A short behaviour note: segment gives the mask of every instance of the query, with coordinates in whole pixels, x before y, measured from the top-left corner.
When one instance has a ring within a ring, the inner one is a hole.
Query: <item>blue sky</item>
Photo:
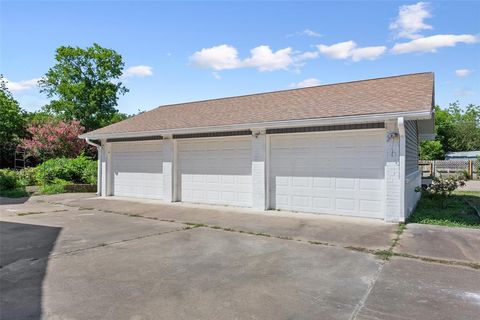
[[[1,48],[0,71],[9,81],[8,86],[23,108],[30,111],[38,109],[49,101],[39,91],[35,83],[54,63],[54,50],[61,45],[86,47],[95,42],[115,50],[123,56],[126,67],[122,81],[131,91],[119,100],[118,110],[131,114],[165,104],[268,91],[433,70],[436,77],[436,102],[441,105],[458,100],[463,104],[480,103],[480,2],[443,1],[439,2],[362,1],[348,2],[205,2],[113,1],[23,2],[3,0],[0,5]]]

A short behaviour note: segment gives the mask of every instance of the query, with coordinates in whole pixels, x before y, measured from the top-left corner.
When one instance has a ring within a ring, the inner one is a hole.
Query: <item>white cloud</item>
[[[416,39],[422,36],[418,33],[423,30],[428,30],[432,29],[432,26],[425,23],[424,20],[432,16],[430,12],[428,3],[422,2],[418,2],[417,4],[409,5],[402,5],[399,9],[399,14],[395,21],[390,24],[390,29],[395,31],[397,37],[402,38]]]
[[[308,78],[310,79],[306,79],[297,83],[293,83],[289,86],[295,88],[300,88],[316,86],[320,85],[321,83],[318,79],[314,78]]]
[[[458,43],[462,43],[469,44],[478,42],[479,38],[473,35],[465,34],[463,35],[437,35],[426,37],[420,38],[404,43],[396,43],[391,50],[394,53],[401,54],[405,53],[418,52],[436,52],[438,48],[445,47],[454,47]]]
[[[16,92],[28,90],[37,86],[38,82],[41,78],[36,78],[17,82],[11,81],[5,78],[7,89],[12,92]]]
[[[213,69],[218,71],[228,69],[233,69],[247,67],[251,67],[256,68],[260,71],[272,71],[282,69],[286,69],[293,63],[292,52],[292,48],[286,48],[273,52],[270,47],[265,45],[259,46],[250,50],[250,57],[243,60],[239,59],[237,49],[232,46],[226,45],[221,45],[216,47],[206,48],[196,52],[190,57],[190,61],[195,65],[199,67]]]
[[[351,59],[356,62],[363,60],[374,60],[383,54],[384,54],[387,48],[384,46],[378,46],[366,47],[358,48],[356,43],[353,41],[348,41],[342,42],[329,46],[325,45],[317,45],[319,52],[331,58],[336,59]]]
[[[295,61],[300,62],[307,60],[314,59],[318,57],[319,53],[318,51],[306,51],[308,52],[301,53],[296,55],[294,58]]]
[[[243,61],[242,65],[249,67],[256,67],[260,71],[272,71],[282,69],[287,69],[290,64],[292,64],[293,60],[291,56],[292,50],[293,49],[289,48],[281,49],[275,52],[272,51],[269,46],[263,45],[255,48],[250,51],[251,56]]]
[[[318,45],[317,47],[320,52],[321,53],[331,58],[336,59],[346,59],[350,57],[351,55],[351,51],[356,47],[356,43],[353,41],[347,41],[345,42],[341,42],[330,46],[324,45]]]
[[[301,33],[304,35],[311,37],[319,37],[323,36],[319,33],[307,28],[308,29],[304,29]]]
[[[323,35],[319,33],[308,28],[305,29],[301,31],[297,32],[296,32],[292,34],[288,34],[287,37],[300,36],[317,37],[322,37]]]
[[[374,60],[380,56],[381,55],[385,53],[387,48],[384,46],[370,46],[372,47],[367,47],[359,48],[352,50],[351,57],[352,55],[352,60],[356,62],[362,60]]]
[[[225,44],[209,48],[204,48],[201,50],[194,53],[190,58],[191,62],[195,65],[202,68],[210,68],[216,70],[233,69],[239,67],[240,61],[238,55],[237,49],[228,45]]]
[[[212,72],[212,76],[217,80],[220,80],[221,78],[220,74],[217,72]]]
[[[456,76],[461,77],[465,77],[471,74],[472,71],[468,69],[459,69],[455,70],[455,72]]]
[[[153,74],[153,68],[149,66],[143,65],[137,65],[139,66],[134,66],[127,68],[123,74],[124,77],[143,77],[152,76]]]

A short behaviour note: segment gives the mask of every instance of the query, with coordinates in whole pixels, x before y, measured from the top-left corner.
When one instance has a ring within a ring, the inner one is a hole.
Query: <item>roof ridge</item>
[[[307,90],[322,87],[334,86],[339,85],[371,81],[393,78],[411,76],[425,74],[435,74],[431,71],[426,72],[421,72],[406,74],[396,75],[373,78],[347,81],[343,82],[324,84],[301,88],[286,89],[270,91],[254,93],[223,97],[207,99],[191,101],[169,104],[161,105],[143,113],[145,113],[161,108],[168,107],[174,107],[180,105],[191,104],[205,102],[222,100],[245,97],[260,95],[276,93],[280,93],[294,91]]]

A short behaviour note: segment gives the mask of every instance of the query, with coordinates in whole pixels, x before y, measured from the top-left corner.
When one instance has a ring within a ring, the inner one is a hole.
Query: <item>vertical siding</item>
[[[405,125],[406,137],[406,148],[405,167],[406,175],[416,172],[418,169],[418,132],[417,121],[406,121]]]

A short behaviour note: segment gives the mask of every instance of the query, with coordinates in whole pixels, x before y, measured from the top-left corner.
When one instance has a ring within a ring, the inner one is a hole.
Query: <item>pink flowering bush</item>
[[[447,178],[441,177],[437,177],[433,178],[432,183],[423,189],[419,187],[414,191],[421,192],[432,198],[436,198],[440,199],[441,207],[446,209],[448,200],[451,195],[456,189],[465,185],[465,180],[460,176],[456,177],[451,177]]]
[[[27,130],[30,135],[30,139],[23,139],[21,145],[27,152],[27,154],[41,160],[44,160],[57,157],[65,157],[72,158],[78,156],[87,145],[83,139],[79,139],[78,136],[84,132],[84,128],[79,121],[74,121],[69,122],[59,121],[53,121],[41,123],[35,123],[28,126]]]

